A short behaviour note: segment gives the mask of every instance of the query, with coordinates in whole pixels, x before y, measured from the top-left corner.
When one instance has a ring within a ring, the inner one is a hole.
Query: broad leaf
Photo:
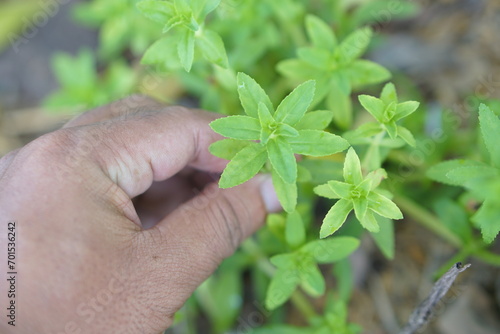
[[[300,285],[305,292],[311,296],[315,297],[319,297],[324,294],[325,290],[325,282],[323,276],[318,267],[313,261],[306,261],[301,263],[300,268],[299,266]]]
[[[382,100],[372,96],[366,95],[360,95],[359,94],[358,99],[360,103],[377,121],[382,122],[383,122],[384,111],[386,106],[384,102]]]
[[[480,105],[479,118],[481,131],[484,142],[490,155],[492,165],[500,168],[500,147],[499,143],[500,125],[500,120],[491,109],[489,109],[486,105],[482,104]]]
[[[210,123],[212,130],[226,137],[235,139],[246,140],[257,140],[260,138],[260,134],[261,128],[258,120],[252,117],[239,115],[229,116],[220,118],[215,120]]]
[[[284,98],[278,107],[274,115],[275,120],[279,122],[283,122],[293,126],[301,120],[312,101],[314,96],[315,86],[315,81],[311,80],[296,87],[289,95]]]
[[[213,143],[209,146],[209,150],[211,154],[218,157],[226,160],[230,160],[240,151],[247,146],[251,145],[252,143],[248,141],[239,140],[231,139],[224,139]]]
[[[486,199],[480,208],[472,218],[472,221],[480,228],[484,242],[490,243],[494,240],[500,231],[500,206],[498,200],[490,199]]]
[[[315,193],[319,196],[331,199],[337,199],[341,198],[337,193],[333,191],[331,187],[327,184],[321,184],[323,185],[319,185],[314,188],[314,193]]]
[[[275,273],[271,281],[267,291],[265,304],[269,310],[273,310],[287,301],[293,293],[299,283],[299,276],[297,270],[293,269],[278,269]]]
[[[430,178],[434,180],[445,184],[458,186],[461,184],[449,178],[448,178],[447,174],[451,171],[457,168],[473,166],[487,166],[480,162],[469,160],[450,160],[448,161],[442,162],[435,165],[428,169],[426,175]]]
[[[259,84],[252,78],[245,73],[239,72],[237,75],[238,92],[241,103],[247,115],[257,118],[258,116],[258,106],[260,102],[264,103],[269,111],[273,111],[274,109],[272,104],[268,96]]]
[[[387,69],[376,63],[366,60],[360,59],[362,60],[357,60],[349,66],[349,68],[345,71],[353,88],[357,89],[367,85],[376,84],[387,80],[391,78],[391,73]]]
[[[346,140],[341,137],[324,131],[316,130],[300,130],[298,137],[291,137],[286,140],[289,142],[294,153],[314,156],[325,156],[340,152],[348,148],[349,144]]]
[[[318,111],[307,112],[303,117],[300,122],[296,124],[295,128],[298,130],[322,130],[326,128],[331,122],[333,118],[333,112],[329,110],[316,110]]]
[[[232,160],[228,164],[222,174],[218,185],[222,188],[230,188],[245,182],[257,174],[267,160],[267,154],[264,146],[257,143],[255,143],[246,147],[236,154]]]
[[[344,259],[356,249],[357,249],[360,243],[358,239],[348,236],[340,236],[338,237],[333,237],[326,239],[312,241],[308,243],[301,248],[301,251],[306,252],[312,256],[318,264],[332,263]]]
[[[377,193],[372,191],[368,196],[369,204],[369,209],[382,216],[387,218],[394,219],[402,219],[403,216],[399,208],[388,198]]]

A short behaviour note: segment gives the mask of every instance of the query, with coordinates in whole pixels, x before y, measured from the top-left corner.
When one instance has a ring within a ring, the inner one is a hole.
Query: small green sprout
[[[402,219],[403,215],[397,206],[389,199],[383,195],[376,189],[384,178],[386,178],[386,172],[382,169],[378,169],[369,173],[366,177],[363,178],[360,161],[353,148],[350,148],[346,155],[343,172],[345,182],[332,180],[327,183],[314,188],[314,192],[320,196],[332,199],[339,199],[331,208],[324,219],[320,232],[320,238],[324,238],[332,234],[340,228],[346,220],[349,213],[354,209],[356,217],[360,222],[362,226],[371,232],[378,232],[380,228],[375,218],[374,214],[391,219]]]

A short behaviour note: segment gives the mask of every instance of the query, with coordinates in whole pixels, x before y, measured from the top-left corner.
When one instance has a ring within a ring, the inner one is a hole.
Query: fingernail
[[[279,201],[272,182],[272,178],[268,175],[265,175],[263,180],[260,185],[260,190],[262,198],[267,210],[270,213],[282,211],[282,207]]]

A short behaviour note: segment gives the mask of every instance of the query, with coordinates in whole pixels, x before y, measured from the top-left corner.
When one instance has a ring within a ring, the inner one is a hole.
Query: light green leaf
[[[451,160],[439,163],[435,165],[428,169],[426,175],[431,179],[445,184],[459,186],[461,184],[449,178],[448,178],[447,174],[451,171],[457,168],[463,167],[476,166],[487,166],[480,162],[469,160],[463,160]]]
[[[344,182],[333,180],[331,180],[327,183],[333,193],[334,193],[340,198],[344,198],[349,199],[351,196],[351,191],[353,187],[353,185]]]
[[[298,172],[297,178],[297,182],[301,183],[306,182],[311,182],[312,180],[312,175],[309,170],[301,165],[297,164],[297,174]]]
[[[359,158],[356,153],[352,146],[348,151],[345,158],[343,174],[344,176],[344,180],[348,183],[352,184],[357,185],[363,181],[363,178],[361,168],[361,164]]]
[[[191,14],[192,12],[191,4],[190,1],[182,0],[173,0],[176,11],[179,13],[187,16],[187,14]]]
[[[246,147],[236,154],[232,160],[228,164],[222,174],[218,185],[222,188],[228,188],[236,186],[247,181],[258,173],[267,160],[267,153],[264,146],[258,143],[254,143]]]
[[[299,276],[297,270],[293,269],[278,269],[273,276],[267,291],[265,304],[269,310],[273,310],[287,301],[293,293],[299,283]]]
[[[384,87],[381,93],[381,100],[385,103],[383,104],[388,105],[394,102],[394,103],[398,104],[398,99],[396,90],[394,85],[391,81],[384,86]]]
[[[369,181],[370,182],[370,186],[368,190],[372,190],[378,187],[379,185],[382,181],[383,180],[387,178],[387,174],[385,170],[381,168],[380,168],[371,172],[365,177],[365,181]]]
[[[398,127],[394,121],[392,121],[390,122],[384,123],[384,126],[391,139],[396,139],[396,138],[398,135]]]
[[[356,218],[361,222],[362,222],[367,212],[368,204],[368,200],[365,198],[353,198],[352,200],[353,202],[355,214]]]
[[[373,214],[372,211],[367,211],[365,215],[365,216],[360,219],[358,217],[358,219],[362,226],[370,232],[375,233],[379,232],[380,228],[378,224],[376,219]]]
[[[449,171],[446,175],[448,179],[452,180],[452,182],[470,188],[474,188],[474,181],[479,179],[483,179],[487,178],[492,179],[498,177],[500,171],[496,168],[486,165],[481,166],[471,166],[459,167]]]
[[[294,327],[289,325],[272,324],[268,325],[253,329],[249,334],[277,334],[275,333],[284,334],[313,334],[310,328],[304,327]],[[313,333],[316,334],[318,333]]]
[[[481,104],[479,109],[479,118],[481,131],[484,142],[488,151],[489,151],[492,165],[496,167],[500,168],[500,147],[499,143],[500,125],[500,120],[491,109],[489,109],[485,104]]]
[[[345,130],[350,128],[352,124],[352,104],[350,95],[343,92],[338,82],[333,79],[330,83],[330,90],[328,93],[326,102],[329,109],[334,111],[334,123],[340,128]]]
[[[328,70],[332,59],[331,53],[326,50],[320,48],[314,47],[302,47],[297,50],[297,54],[298,58],[309,64],[313,67],[324,70]]]
[[[273,185],[281,205],[286,212],[290,213],[294,211],[297,204],[297,187],[296,183],[289,184],[285,182],[273,168],[272,173],[272,177]]]
[[[313,45],[318,48],[323,48],[327,50],[332,51],[337,45],[337,41],[332,28],[319,18],[313,15],[306,15],[306,29],[309,37]]]
[[[368,198],[369,203],[368,205],[369,209],[382,216],[387,218],[394,219],[402,219],[403,215],[397,206],[388,198],[377,193],[373,191],[369,193]]]
[[[281,137],[275,137],[277,138],[270,139],[266,145],[268,153],[269,159],[273,167],[282,179],[287,183],[291,184],[296,182],[297,174],[297,165],[294,154],[289,144]]]
[[[323,276],[318,267],[313,261],[307,261],[303,262],[299,268],[300,284],[302,288],[305,292],[311,296],[315,297],[319,297],[323,295],[325,291],[325,282]]]
[[[394,222],[391,220],[377,215],[375,218],[380,229],[377,233],[371,232],[371,235],[375,241],[376,244],[386,258],[390,260],[394,259],[395,247],[394,226]]]
[[[194,31],[187,29],[185,29],[182,34],[182,37],[178,45],[178,53],[179,59],[182,65],[187,72],[191,72],[190,71],[194,58],[194,48],[195,44]]]
[[[342,197],[335,192],[334,192],[328,184],[321,184],[323,185],[319,185],[314,188],[314,193],[315,193],[319,196],[331,199],[338,199]]]
[[[356,249],[357,249],[360,243],[358,239],[348,236],[340,236],[338,237],[332,237],[327,239],[315,240],[308,243],[301,248],[301,251],[306,252],[312,256],[318,264],[323,264],[336,262],[345,258],[349,255]]]
[[[353,89],[358,89],[364,86],[369,85],[380,83],[387,80],[391,78],[391,73],[385,68],[380,65],[370,61],[361,59],[355,61],[348,67],[346,72]]]
[[[228,61],[226,53],[223,42],[220,36],[216,32],[207,29],[202,32],[204,33],[197,35],[197,45],[200,51],[204,58],[210,62],[220,66],[224,68],[228,68]]]
[[[271,114],[270,110],[269,110],[263,102],[259,102],[258,107],[258,117],[260,124],[263,128],[266,127],[275,126],[276,122]]]
[[[440,197],[433,205],[434,210],[441,221],[450,231],[459,237],[465,244],[469,243],[472,239],[472,231],[467,214],[464,208],[449,198],[445,197]]]
[[[270,258],[270,262],[275,266],[281,269],[288,269],[295,268],[295,253],[292,253],[288,254],[280,254],[273,256]]]
[[[296,130],[296,129],[285,123],[279,123],[276,129],[275,134],[275,135],[279,136],[292,137],[298,137],[299,135],[299,131]]]
[[[418,109],[420,103],[415,101],[407,101],[396,105],[396,114],[394,118],[395,121],[402,119],[408,116]]]
[[[137,3],[137,7],[141,13],[150,19],[154,21],[159,23],[166,24],[175,14],[175,9],[173,4],[169,2],[164,1],[150,0],[145,0]]]
[[[260,139],[260,133],[261,129],[260,124],[258,120],[252,117],[240,115],[233,115],[235,116],[230,116],[219,118],[211,122],[210,126],[212,130],[226,137],[235,139],[246,140],[256,140]]]
[[[218,157],[226,160],[230,160],[240,151],[247,146],[251,145],[251,142],[247,141],[231,139],[225,139],[213,143],[209,146],[209,150],[211,154]]]
[[[500,231],[500,204],[497,199],[486,199],[474,216],[470,219],[480,228],[482,234],[483,240],[488,243],[492,243]]]
[[[284,77],[299,81],[309,80],[307,79],[315,78],[319,71],[319,70],[315,68],[310,64],[299,59],[287,59],[278,63],[276,68],[278,72],[284,76]]]
[[[331,122],[333,118],[333,112],[329,110],[316,110],[318,111],[307,112],[300,121],[300,122],[296,124],[295,128],[298,130],[322,130],[326,128]]]
[[[383,123],[384,117],[384,111],[386,106],[384,102],[381,100],[375,97],[367,95],[360,95],[359,94],[358,99],[363,107],[379,122]]]
[[[340,43],[339,48],[339,54],[341,58],[342,63],[348,63],[358,58],[363,54],[364,54],[371,40],[372,35],[372,31],[369,27],[365,27],[357,30],[353,32],[349,35]]]
[[[315,156],[325,156],[340,152],[348,148],[349,144],[346,140],[341,137],[324,131],[316,130],[300,130],[298,137],[291,137],[287,139],[294,153]]]
[[[160,39],[153,43],[145,52],[141,60],[141,64],[145,65],[149,65],[163,63],[161,64],[168,62],[172,67],[180,66],[178,53],[176,49],[172,47],[172,43],[181,43],[178,39],[176,41],[175,36],[168,36],[170,37]],[[170,60],[176,63],[174,64],[170,64]],[[174,41],[173,42],[172,37],[174,37]]]
[[[322,225],[320,231],[320,238],[324,238],[332,234],[340,228],[345,221],[349,212],[353,209],[353,205],[351,201],[344,199],[340,199],[334,204],[325,217]]]
[[[288,245],[293,248],[296,248],[300,246],[305,242],[306,234],[304,224],[300,215],[297,211],[292,212],[287,215],[285,231],[285,238]]]
[[[252,78],[245,73],[239,72],[237,75],[238,92],[241,103],[247,115],[257,118],[258,116],[258,106],[260,102],[264,103],[269,111],[274,111],[273,106],[268,96],[259,84]]]
[[[315,90],[315,81],[311,80],[296,87],[289,95],[285,97],[277,108],[274,117],[276,121],[286,123],[292,126],[299,122],[302,118],[307,110],[313,99]]]
[[[397,126],[397,132],[399,137],[403,139],[406,143],[413,147],[416,147],[416,143],[415,138],[414,138],[412,133],[406,128],[401,126]]]

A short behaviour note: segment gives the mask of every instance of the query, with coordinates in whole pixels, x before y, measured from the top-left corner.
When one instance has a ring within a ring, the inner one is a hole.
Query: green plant
[[[415,86],[376,63],[365,58],[366,54],[385,38],[375,30],[390,8],[390,0],[282,0],[172,0],[114,1],[94,0],[80,5],[75,14],[81,22],[100,27],[100,44],[97,71],[94,57],[85,50],[76,59],[61,54],[54,58],[55,71],[62,88],[47,100],[50,105],[92,107],[139,90],[139,82],[144,73],[156,72],[155,86],[162,97],[179,88],[203,108],[227,115],[210,123],[211,129],[227,138],[211,144],[210,153],[229,161],[218,183],[221,188],[233,187],[245,182],[258,173],[270,173],[284,213],[268,215],[265,227],[244,243],[234,256],[226,260],[215,274],[201,286],[175,318],[185,333],[196,333],[195,319],[202,311],[218,334],[233,328],[243,307],[242,295],[250,293],[265,315],[266,324],[250,331],[255,334],[285,333],[294,334],[359,333],[362,328],[349,322],[347,308],[353,287],[349,256],[358,246],[365,232],[372,237],[384,256],[391,260],[395,254],[394,221],[407,215],[457,248],[457,254],[449,261],[455,263],[471,256],[493,265],[500,265],[500,257],[488,249],[500,229],[497,193],[500,189],[500,153],[494,143],[500,124],[497,116],[485,106],[480,108],[480,127],[489,157],[484,164],[473,146],[474,124],[464,133],[447,121],[443,126],[445,141],[435,142],[433,150],[424,151],[427,135],[423,129],[427,105],[413,101],[420,99]],[[302,326],[283,325],[287,301],[302,314]],[[390,14],[393,19],[410,16],[418,10],[413,1],[401,1],[398,11]],[[411,162],[413,154],[426,151],[423,163],[415,167]],[[449,156],[467,156],[474,160],[452,160],[429,167]],[[452,186],[440,186],[425,180],[426,171],[430,178]],[[484,240],[476,236],[473,226],[481,228]],[[243,287],[242,276],[249,277],[250,287]],[[333,289],[328,287],[332,274],[337,279]],[[309,299],[327,296],[313,305]],[[477,212],[471,204],[483,203]],[[337,200],[330,209],[329,199]],[[468,189],[462,193],[456,185]]]

